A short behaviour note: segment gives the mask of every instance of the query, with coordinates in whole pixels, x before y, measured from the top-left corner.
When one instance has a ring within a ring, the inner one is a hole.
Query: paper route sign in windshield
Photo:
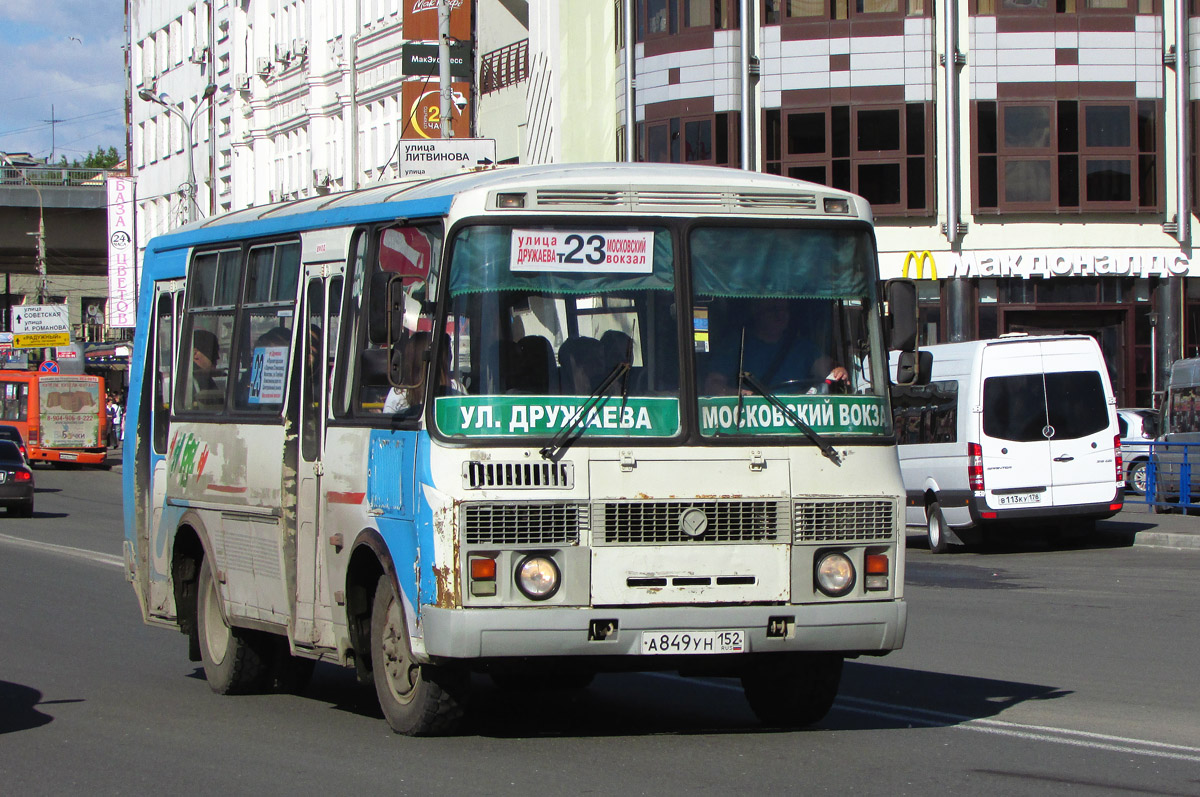
[[[623,405],[620,396],[605,396],[582,417],[578,417],[587,401],[587,396],[451,396],[436,398],[435,413],[438,429],[447,436],[512,437],[528,436],[541,437],[552,436],[574,421],[584,436],[623,437],[667,437],[679,432],[678,398],[646,397],[629,397]]]
[[[619,231],[513,230],[511,238],[510,266],[511,272],[560,272],[650,274],[653,270],[653,232]]]

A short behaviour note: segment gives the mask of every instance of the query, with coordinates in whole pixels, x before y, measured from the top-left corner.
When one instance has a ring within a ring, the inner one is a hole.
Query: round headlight
[[[559,568],[551,558],[543,555],[525,557],[518,565],[516,575],[516,582],[519,589],[524,595],[532,600],[545,600],[551,597],[557,592],[561,581]]]
[[[832,597],[839,597],[849,592],[855,584],[855,570],[851,561],[844,553],[836,552],[831,552],[823,555],[818,561],[816,568],[816,579],[819,589],[824,593]]]

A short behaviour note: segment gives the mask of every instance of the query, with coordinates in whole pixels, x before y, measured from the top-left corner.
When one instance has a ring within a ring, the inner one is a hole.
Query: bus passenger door
[[[173,528],[164,527],[168,473],[167,454],[170,442],[170,415],[183,300],[183,280],[156,282],[154,293],[154,328],[150,340],[152,363],[144,377],[150,384],[148,390],[143,391],[143,401],[149,401],[150,432],[149,463],[150,482],[144,496],[145,537],[139,534],[139,546],[148,545],[144,560],[150,564],[147,570],[148,605],[152,613],[165,614],[174,601],[171,585],[170,538]],[[137,434],[129,434],[126,439],[134,440]],[[130,417],[129,422],[136,425],[137,420]]]
[[[334,647],[333,624],[325,551],[326,546],[321,521],[324,499],[322,485],[326,416],[332,360],[336,349],[337,320],[341,302],[342,276],[323,279],[324,266],[307,266],[304,300],[303,325],[297,336],[297,345],[301,350],[301,369],[299,411],[300,449],[297,489],[296,619],[294,635],[297,643],[325,647]]]

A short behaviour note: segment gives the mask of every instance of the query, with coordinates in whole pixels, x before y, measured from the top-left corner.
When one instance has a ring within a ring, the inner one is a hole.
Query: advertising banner
[[[49,448],[69,448],[94,447],[99,444],[99,415],[103,408],[99,388],[99,381],[93,378],[45,377],[39,381],[39,410],[41,422],[41,446]]]
[[[107,304],[109,327],[134,327],[136,320],[136,298],[137,290],[136,257],[134,242],[134,179],[122,177],[109,177],[107,181],[108,233],[107,243],[109,268],[108,273],[109,297]]]
[[[402,139],[441,139],[440,89],[436,81],[406,81],[402,86],[402,104],[406,114]],[[452,130],[455,138],[468,138],[470,130],[470,109],[469,105],[470,87],[467,82],[452,82]]]
[[[438,10],[439,0],[404,0],[402,21],[404,38],[411,41],[437,41],[439,25]],[[469,41],[471,37],[471,0],[449,0],[450,10],[450,36],[460,41]]]

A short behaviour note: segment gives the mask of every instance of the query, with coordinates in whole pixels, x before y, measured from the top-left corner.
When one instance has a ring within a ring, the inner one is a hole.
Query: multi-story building
[[[1197,72],[1185,68],[1200,42],[1188,3],[1139,0],[616,0],[606,3],[499,0],[455,0],[470,13],[472,64],[464,133],[495,139],[500,162],[615,160],[683,161],[761,170],[848,188],[874,203],[883,276],[919,276],[925,340],[957,340],[1023,331],[1083,331],[1101,340],[1121,404],[1149,404],[1171,358],[1200,352],[1200,268],[1192,275]],[[165,91],[190,114],[211,81],[217,92],[199,114],[196,137],[200,209],[206,213],[351,187],[394,176],[394,146],[412,132],[405,85],[429,80],[403,74],[403,46],[437,36],[404,27],[404,14],[437,6],[429,0],[336,0],[185,3],[132,1],[133,90]],[[133,155],[143,210],[142,238],[186,216],[179,191],[183,117],[151,102],[133,102]]]

